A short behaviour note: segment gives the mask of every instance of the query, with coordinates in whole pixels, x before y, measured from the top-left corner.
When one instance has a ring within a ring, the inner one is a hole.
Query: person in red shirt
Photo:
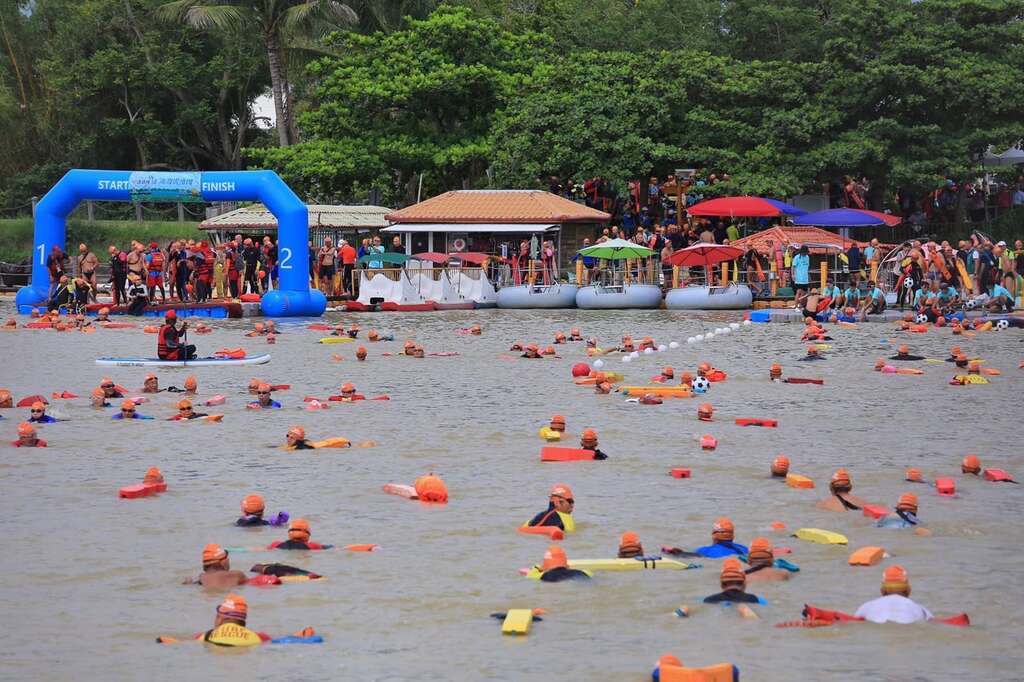
[[[352,283],[352,274],[356,260],[356,251],[346,240],[342,239],[339,251],[339,257],[343,265],[342,286],[342,290],[343,296],[355,292],[350,289]]]
[[[17,428],[19,439],[11,442],[11,445],[15,447],[47,447],[46,441],[38,438],[36,430],[34,426],[27,422],[21,422]]]

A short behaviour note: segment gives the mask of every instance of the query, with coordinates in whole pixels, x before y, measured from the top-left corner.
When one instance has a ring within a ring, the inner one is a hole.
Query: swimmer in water
[[[228,552],[217,544],[207,544],[204,548],[202,554],[202,565],[203,573],[197,577],[186,579],[183,584],[198,584],[208,588],[217,589],[227,589],[243,584],[247,581],[247,577],[242,571],[231,570]]]
[[[564,415],[552,415],[548,426],[540,428],[540,435],[545,440],[551,441],[564,440],[570,436],[566,431],[566,421]]]
[[[199,634],[194,638],[213,644],[223,646],[247,646],[249,641],[254,644],[270,641],[270,636],[265,633],[251,630],[246,627],[248,607],[245,599],[238,595],[229,594],[217,608],[213,629]]]
[[[102,388],[97,387],[91,392],[90,403],[93,408],[101,408],[112,407],[111,403],[107,401],[104,391]]]
[[[250,494],[243,499],[240,505],[243,516],[236,520],[235,525],[241,527],[259,527],[271,525],[282,525],[288,521],[289,515],[285,512],[279,512],[276,518],[269,520],[264,518],[265,505],[262,497],[257,494]]]
[[[962,461],[961,466],[961,472],[964,474],[977,476],[980,474],[981,470],[980,458],[976,455],[966,455]]]
[[[478,336],[482,335],[482,329],[480,324],[473,324],[469,329],[469,334]]]
[[[710,604],[727,602],[732,603],[764,603],[762,599],[755,595],[746,592],[747,575],[738,559],[728,558],[723,562],[720,574],[720,582],[721,592],[704,598],[703,602]]]
[[[798,359],[798,361],[806,361],[822,360],[826,359],[819,354],[817,346],[813,345],[809,345],[807,348],[807,354],[803,357]]]
[[[572,514],[574,507],[574,498],[570,486],[559,484],[552,488],[549,497],[549,503],[547,509],[534,516],[526,525],[532,527],[550,526],[559,528],[566,532],[574,532],[575,526]]]
[[[565,551],[559,545],[550,545],[546,551],[542,563],[540,580],[546,582],[558,582],[568,580],[589,579],[590,575],[584,571],[569,568]]]
[[[572,328],[570,332],[568,340],[572,342],[577,342],[583,340],[579,328]]]
[[[367,349],[361,345],[357,350],[356,357],[358,361],[365,361],[367,354]]]
[[[403,345],[403,354],[407,356],[412,356],[414,353],[416,345],[412,340],[406,340]]]
[[[770,541],[763,537],[754,539],[751,543],[748,555],[749,568],[745,571],[747,582],[773,582],[789,580],[790,576],[788,571],[773,567],[774,561],[774,556]]]
[[[18,424],[17,431],[18,439],[9,443],[15,447],[47,447],[46,441],[38,438],[36,429],[33,425],[27,422],[22,422]]]
[[[773,459],[770,469],[772,478],[784,478],[788,475],[790,463],[787,457],[783,455],[780,455]]]
[[[558,345],[559,344],[563,344],[567,343],[567,338],[564,332],[559,331],[555,333],[554,340],[554,344]]]
[[[168,420],[173,421],[189,420],[209,416],[205,413],[199,413],[195,412],[192,402],[186,399],[181,399],[176,405],[178,413],[168,418]]]
[[[899,498],[893,513],[878,520],[876,526],[882,528],[914,528],[914,535],[930,536],[932,532],[922,526],[918,517],[918,497],[912,493],[904,493]]]
[[[714,521],[711,534],[712,540],[712,545],[700,547],[691,552],[677,547],[663,548],[664,553],[678,556],[715,558],[719,558],[732,555],[744,555],[748,554],[748,548],[740,544],[734,542],[735,527],[732,521],[726,517],[720,517]]]
[[[582,449],[590,450],[594,452],[594,460],[606,460],[609,456],[596,447],[598,446],[597,432],[593,429],[586,429],[582,432],[580,445]]]
[[[112,379],[108,377],[104,377],[101,382],[100,387],[103,390],[105,398],[109,399],[114,398],[125,398],[124,394],[119,391]]]
[[[305,431],[303,427],[298,425],[290,427],[286,435],[286,448],[294,450],[304,450],[315,449],[314,446],[307,441]]]
[[[426,357],[424,346],[417,344],[413,349],[411,355],[415,358],[419,358],[421,359]]]
[[[45,404],[39,401],[35,401],[31,406],[30,411],[29,423],[38,424],[56,423],[57,419],[45,413]]]
[[[889,358],[890,360],[905,361],[918,361],[926,359],[922,356],[910,354],[908,346],[904,345],[900,345],[896,355]]]
[[[832,476],[830,482],[830,489],[832,497],[819,501],[817,507],[825,510],[841,512],[851,510],[860,510],[867,502],[851,494],[852,488],[852,482],[848,473],[844,468],[839,468]]]
[[[935,617],[928,609],[910,599],[911,588],[906,571],[901,565],[891,565],[884,570],[880,591],[882,596],[862,604],[856,611],[854,615],[874,623],[889,623],[910,624],[931,620]]]
[[[673,379],[674,379],[674,368],[670,366],[664,367],[659,375],[652,378],[651,381],[657,383],[665,383]]]
[[[643,547],[637,534],[633,532],[625,532],[620,537],[619,546],[617,556],[619,558],[631,558],[644,556]]]
[[[595,385],[595,392],[599,394],[609,394],[611,390],[611,384],[606,381],[604,381]]]
[[[530,343],[525,347],[524,352],[521,356],[523,358],[534,359],[538,359],[542,357],[539,349],[538,345],[534,343]]]
[[[621,345],[617,350],[624,353],[631,353],[636,349],[633,341],[631,335],[623,335]]]
[[[310,541],[311,534],[309,522],[304,519],[300,518],[291,522],[288,532],[288,540],[284,541],[276,541],[270,544],[270,549],[289,550],[306,550],[325,549],[330,547],[330,545],[321,545]]]
[[[271,398],[271,388],[269,384],[262,383],[257,386],[256,394],[258,399],[247,404],[247,407],[251,409],[273,409],[282,407],[280,403]]]
[[[265,335],[267,333],[265,327],[264,323],[258,321],[254,323],[254,328],[250,331],[245,334],[246,337],[253,337]]]
[[[183,393],[187,395],[196,395],[198,386],[196,377],[190,374],[184,381],[183,388],[179,388],[175,386],[171,386],[166,389],[168,392],[177,393]],[[259,383],[257,379],[257,385]]]
[[[357,324],[352,324],[349,328],[346,333],[348,337],[353,339],[357,338],[360,328]]]
[[[12,394],[8,390],[4,389],[0,389],[0,408],[9,409],[14,407],[14,403]]]
[[[120,410],[117,414],[112,415],[112,419],[123,420],[152,420],[153,417],[143,415],[137,412],[136,406],[134,402],[130,400],[126,400],[122,402]]]
[[[157,393],[161,392],[159,385],[157,374],[150,373],[145,377],[142,389],[142,393]]]
[[[363,394],[357,394],[353,383],[346,383],[342,385],[340,395],[334,396],[330,396],[329,400],[336,401],[347,402],[362,401],[367,399]]]

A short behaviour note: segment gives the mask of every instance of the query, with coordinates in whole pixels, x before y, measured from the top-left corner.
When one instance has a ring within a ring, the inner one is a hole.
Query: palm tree
[[[297,143],[297,130],[294,113],[292,91],[288,80],[285,45],[288,38],[302,32],[311,32],[321,27],[333,25],[351,25],[359,19],[351,6],[335,0],[175,0],[158,7],[159,14],[168,19],[184,22],[196,28],[216,28],[234,31],[252,29],[258,31],[266,49],[276,116],[276,126],[281,147]]]

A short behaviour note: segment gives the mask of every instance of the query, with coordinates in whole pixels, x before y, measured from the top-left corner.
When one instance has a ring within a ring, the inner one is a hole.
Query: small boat
[[[175,360],[166,360],[158,358],[106,357],[97,358],[95,364],[105,366],[134,367],[187,367],[266,364],[270,361],[271,356],[267,354],[239,358],[217,357],[218,356],[197,358],[185,361]]]
[[[726,286],[690,286],[672,289],[665,295],[665,305],[667,309],[706,310],[748,309],[752,304],[753,298],[751,290],[746,285],[733,283]]]
[[[437,289],[437,297],[440,297],[440,282],[434,280],[429,269],[421,268],[418,260],[410,270],[407,264],[410,259],[405,254],[391,253],[376,253],[363,256],[357,263],[361,265],[374,262],[401,266],[396,268],[359,269],[359,296],[357,300],[344,302],[345,310],[351,312],[396,311],[431,311],[436,309],[435,302],[424,297],[424,291],[431,292]]]
[[[642,284],[633,283],[618,285],[604,285],[598,284],[581,287],[576,296],[576,305],[583,309],[656,309],[660,307],[662,300],[662,292],[660,286],[652,284]]]
[[[547,285],[523,285],[503,287],[497,291],[497,308],[516,308],[520,309],[531,308],[572,308],[576,306],[576,299],[579,286],[570,284],[559,283]]]

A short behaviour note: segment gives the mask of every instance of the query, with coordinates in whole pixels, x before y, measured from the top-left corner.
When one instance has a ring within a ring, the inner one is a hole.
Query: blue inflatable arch
[[[322,292],[309,288],[308,215],[306,206],[274,171],[166,172],[141,172],[75,169],[68,172],[36,205],[31,283],[17,292],[16,301],[19,310],[46,304],[49,290],[49,279],[46,260],[54,245],[64,248],[66,236],[66,218],[82,200],[109,201],[160,201],[199,200],[208,201],[249,200],[262,202],[277,218],[279,247],[279,289],[266,293],[261,300],[262,313],[269,316],[320,316],[326,308],[326,299]]]

